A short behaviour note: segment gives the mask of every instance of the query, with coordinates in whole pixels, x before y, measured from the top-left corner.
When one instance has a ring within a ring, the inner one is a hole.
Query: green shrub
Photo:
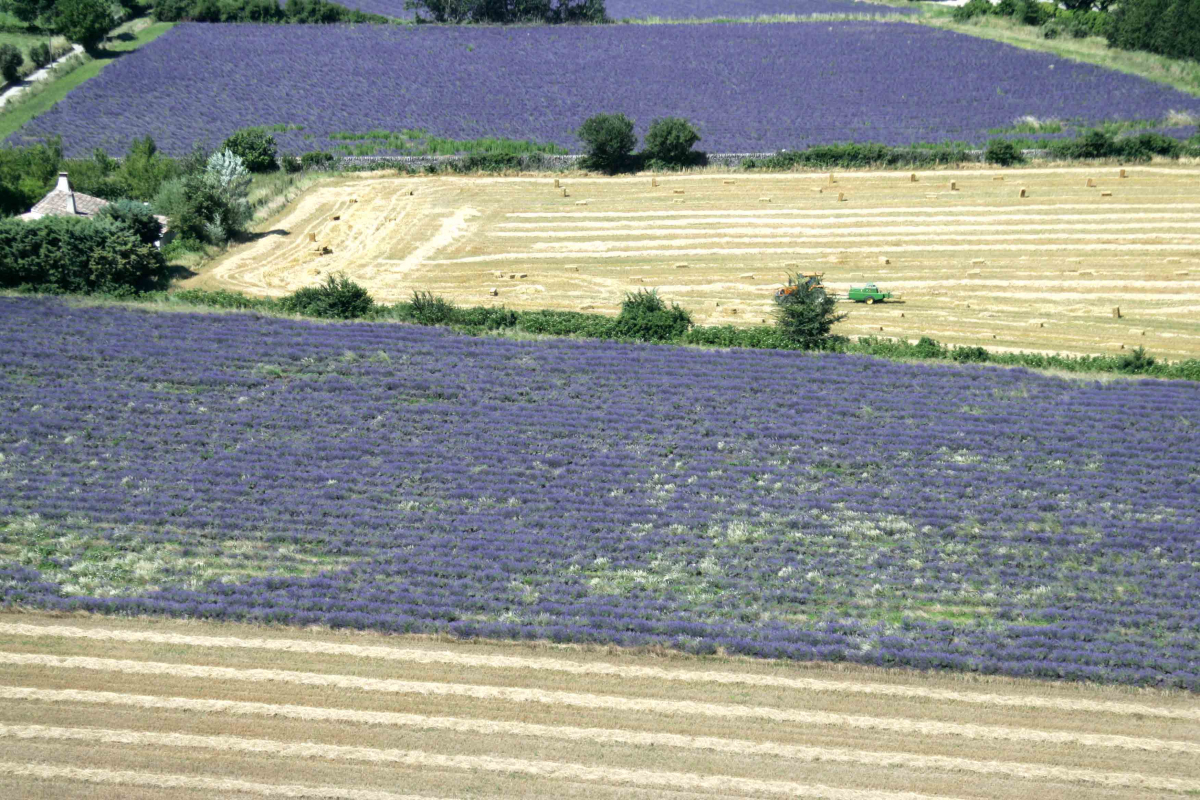
[[[995,8],[989,0],[970,0],[967,3],[954,9],[951,16],[957,21],[966,21],[975,17],[989,15],[996,13]]]
[[[577,135],[585,145],[585,151],[584,168],[597,170],[612,174],[626,168],[636,144],[633,122],[623,115],[625,114],[597,114],[587,119],[580,128]]]
[[[9,43],[0,44],[0,75],[6,83],[16,82],[19,78],[24,59],[19,49]]]
[[[819,276],[805,276],[788,274],[785,288],[775,295],[777,329],[788,342],[802,349],[820,349],[827,346],[831,337],[832,326],[847,316],[837,312],[837,299],[826,291]]]
[[[1156,359],[1149,355],[1141,345],[1132,351],[1120,357],[1116,365],[1116,371],[1129,374],[1140,374],[1148,371],[1156,364]]]
[[[611,326],[611,335],[617,338],[645,341],[670,341],[682,336],[693,324],[689,313],[675,304],[667,305],[654,290],[640,290],[635,293],[627,293],[622,303],[622,310]]]
[[[51,216],[27,222],[16,220],[0,220],[0,286],[11,288],[17,287],[49,292],[130,294],[153,289],[166,280],[168,269],[162,254],[154,247],[143,242],[125,225],[112,220]]]
[[[253,173],[261,173],[276,170],[278,166],[276,141],[272,135],[261,128],[246,128],[236,132],[224,141],[220,149],[228,150],[242,159],[247,170]]]
[[[688,120],[677,117],[665,117],[652,121],[644,143],[645,156],[652,161],[670,167],[681,167],[690,165],[696,162],[699,154],[692,151],[693,147],[701,138],[697,130]]]
[[[1074,139],[1068,140],[1054,141],[1049,144],[1048,148],[1054,156],[1067,159],[1095,159],[1115,157],[1119,154],[1119,148],[1113,137],[1105,131],[1093,129]]]
[[[324,283],[316,287],[306,287],[280,300],[279,305],[284,312],[312,317],[347,320],[360,318],[371,312],[374,302],[366,289],[352,281],[343,274],[328,276]]]
[[[303,165],[299,157],[292,155],[284,155],[279,158],[281,167],[285,173],[292,174],[298,173],[303,169]]]
[[[428,325],[447,325],[452,324],[457,320],[458,309],[454,304],[441,297],[426,291],[414,291],[410,302],[411,308],[411,319],[419,324]]]
[[[102,219],[110,219],[129,228],[144,244],[153,245],[161,239],[163,231],[161,222],[156,218],[148,204],[137,201],[124,199],[109,203],[99,211],[95,217]]]
[[[61,140],[56,137],[34,145],[16,148],[0,147],[0,215],[13,215],[25,213],[44,196],[54,186],[62,159]]]
[[[956,346],[950,352],[950,356],[954,361],[962,363],[986,363],[989,359],[989,353],[985,348],[978,346]]]
[[[1148,161],[1154,156],[1162,156],[1170,158],[1177,158],[1183,153],[1183,146],[1178,140],[1165,135],[1153,132],[1143,132],[1143,133],[1117,140],[1116,148],[1120,157],[1127,160]]]
[[[44,67],[51,63],[54,59],[52,51],[48,44],[44,43],[38,43],[31,46],[28,52],[28,59],[35,67],[40,68]]]
[[[985,152],[985,162],[1005,166],[1015,165],[1024,161],[1023,153],[1013,142],[1003,139],[993,139],[988,142]]]
[[[318,151],[303,153],[300,158],[300,162],[303,169],[308,170],[325,168],[334,161],[334,156],[330,153]]]

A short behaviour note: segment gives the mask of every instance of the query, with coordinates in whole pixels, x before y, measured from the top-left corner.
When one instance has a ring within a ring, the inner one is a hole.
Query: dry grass
[[[381,176],[330,179],[313,186],[266,227],[260,239],[231,251],[189,284],[279,296],[343,270],[385,303],[405,299],[415,290],[432,291],[458,303],[615,312],[625,292],[651,287],[690,310],[698,324],[759,324],[770,315],[772,294],[787,271],[820,271],[836,291],[871,280],[900,295],[901,303],[854,305],[840,332],[847,335],[930,336],[947,342],[1010,349],[1109,354],[1142,345],[1163,358],[1200,357],[1200,203],[1193,194],[1200,168],[1172,165],[1132,167],[1122,180],[1114,167],[1051,167],[1019,170],[969,169],[917,173],[915,184],[907,172],[838,172],[837,192],[813,190],[828,186],[828,173],[740,174],[732,185],[727,174],[711,172],[660,178],[562,178],[571,196],[564,199],[551,178],[400,178]]]
[[[24,797],[331,797],[366,800],[464,797],[817,797],[835,800],[918,800],[922,798],[1139,798],[1184,796],[1200,790],[1200,703],[1187,694],[846,667],[515,643],[463,643],[431,638],[37,613],[0,615],[0,794]]]

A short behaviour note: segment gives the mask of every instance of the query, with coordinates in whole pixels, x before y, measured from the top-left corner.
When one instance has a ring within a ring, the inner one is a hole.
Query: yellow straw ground
[[[838,329],[843,335],[922,336],[994,348],[1111,354],[1140,345],[1169,359],[1200,355],[1200,168],[1178,166],[1126,167],[1092,167],[918,172],[794,173],[762,175],[704,173],[657,178],[548,177],[478,178],[369,176],[331,179],[315,185],[246,244],[233,249],[190,284],[277,297],[344,271],[384,303],[405,299],[415,290],[426,290],[460,303],[616,313],[624,293],[650,287],[689,310],[699,324],[759,325],[770,317],[772,294],[788,271],[821,272],[836,292],[870,280],[899,295],[901,302],[847,307],[853,313]]]

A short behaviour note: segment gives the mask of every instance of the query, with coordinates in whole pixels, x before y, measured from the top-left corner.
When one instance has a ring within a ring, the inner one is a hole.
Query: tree
[[[148,135],[132,141],[128,154],[120,166],[117,179],[123,187],[125,195],[138,200],[149,201],[157,194],[161,185],[179,174],[179,167],[173,160],[162,156],[152,138]]]
[[[586,150],[584,162],[587,168],[595,169],[614,174],[626,165],[636,145],[636,138],[634,134],[634,123],[622,114],[598,114],[586,119],[576,135],[584,142]]]
[[[54,7],[54,22],[55,30],[72,42],[80,44],[89,52],[94,52],[112,27],[114,22],[109,5],[101,0],[58,0]]]
[[[161,222],[156,218],[148,204],[132,200],[122,199],[110,203],[102,208],[96,215],[96,219],[110,219],[129,228],[143,244],[152,245],[161,240],[163,231]]]
[[[223,143],[221,149],[230,151],[243,160],[245,166],[250,172],[257,173],[272,171],[278,168],[276,142],[273,136],[261,128],[246,128],[236,132]]]
[[[691,163],[697,154],[692,152],[692,148],[701,138],[697,130],[688,120],[676,116],[653,120],[645,139],[645,151],[648,158],[674,166],[685,166]]]
[[[13,215],[25,213],[53,187],[62,162],[62,140],[56,137],[44,142],[20,148],[0,148],[0,215]]]
[[[830,339],[832,326],[848,316],[836,312],[837,299],[826,292],[819,275],[802,276],[789,274],[786,286],[778,292],[775,296],[777,328],[787,340],[804,349],[821,349]]]
[[[19,49],[11,44],[0,44],[0,75],[6,83],[12,83],[18,80],[24,59]]]
[[[54,0],[3,0],[0,4],[0,9],[12,15],[26,24],[34,24],[40,19],[49,18],[55,6]]]

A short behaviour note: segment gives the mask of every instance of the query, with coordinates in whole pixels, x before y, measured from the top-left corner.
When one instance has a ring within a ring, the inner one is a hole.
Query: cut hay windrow
[[[592,251],[580,250],[549,253],[531,252],[503,253],[426,261],[425,265],[436,265],[537,260],[604,258],[707,256],[796,255],[828,255],[878,252],[878,247],[818,247],[808,248],[793,247],[789,248],[685,248],[615,251]],[[1065,243],[1007,244],[968,243],[956,244],[900,245],[890,246],[889,250],[900,252],[960,252],[964,251],[1015,252],[1107,251],[1112,252],[1193,252],[1200,248],[1200,244],[1153,243],[1133,244],[1077,242]],[[385,259],[381,259],[381,263],[390,263]]]
[[[912,792],[856,789],[719,775],[712,775],[593,766],[574,763],[487,756],[447,755],[416,750],[388,749],[247,738],[89,728],[72,728],[36,725],[0,725],[0,738],[114,744],[154,748],[204,749],[228,753],[248,753],[298,759],[322,759],[399,765],[431,769],[517,774],[549,779],[679,790],[733,792],[745,795],[768,795],[839,800],[953,800],[945,796],[936,796]]]
[[[945,234],[951,231],[960,231],[961,235],[979,237],[984,231],[994,231],[998,236],[1009,237],[1012,231],[1087,231],[1104,232],[1118,230],[1130,230],[1141,231],[1154,228],[1183,229],[1200,229],[1200,221],[1175,222],[1163,221],[1126,224],[1114,223],[1021,224],[1013,225],[940,225],[935,228],[923,225],[887,226],[839,226],[837,233],[810,227],[796,228],[762,226],[746,227],[694,228],[644,227],[621,230],[606,230],[602,229],[582,231],[555,230],[549,231],[488,231],[487,236],[499,238],[533,238],[540,239],[555,238],[574,239],[596,236],[641,236],[674,234],[690,236],[717,235],[730,236],[767,234],[824,238],[857,239],[863,234],[902,233],[927,234],[931,229]]]
[[[726,217],[761,216],[826,216],[831,214],[861,216],[896,214],[945,214],[951,212],[970,214],[985,210],[991,213],[1004,213],[1008,208],[1015,212],[1070,210],[1094,210],[1100,207],[1109,212],[1116,210],[1142,210],[1159,207],[1170,212],[1185,209],[1200,209],[1200,203],[1181,203],[1168,201],[1153,203],[1123,204],[1062,204],[994,206],[942,206],[927,208],[907,206],[854,209],[841,208],[836,210],[787,209],[767,210],[759,208],[752,210],[722,210],[721,214]],[[661,211],[615,211],[511,212],[505,213],[506,218],[539,218],[559,220],[574,219],[593,219],[715,216],[713,210],[665,210]]]
[[[878,767],[1000,775],[1031,780],[1045,780],[1180,792],[1200,792],[1200,780],[1188,780],[1133,773],[1112,772],[1011,762],[987,761],[953,757],[866,751],[843,748],[803,746],[714,737],[484,720],[255,702],[138,695],[82,690],[59,690],[0,686],[1,699],[65,703],[85,703],[138,708],[294,719],[325,722],[332,721],[478,734],[485,736],[515,736],[643,747],[667,747],[743,755],[776,757],[805,762],[836,762]]]
[[[1020,223],[1025,221],[1060,222],[1067,224],[1077,221],[1144,219],[1189,221],[1200,219],[1198,213],[1179,213],[1163,212],[1104,214],[1011,214],[1002,209],[982,207],[967,215],[921,216],[890,216],[879,219],[866,219],[842,216],[833,210],[827,216],[798,218],[749,216],[737,218],[736,223],[763,226],[793,225],[870,227],[898,222],[949,223],[971,226],[1004,222]],[[725,216],[711,216],[685,219],[580,221],[552,221],[531,223],[517,222],[496,222],[493,227],[501,229],[539,231],[606,230],[628,227],[726,225],[731,221]]]
[[[445,664],[487,669],[514,669],[704,684],[730,684],[788,689],[804,692],[868,695],[965,703],[979,705],[1188,720],[1200,722],[1200,708],[1166,708],[1137,703],[1034,696],[1014,696],[985,692],[961,691],[864,682],[854,682],[715,671],[682,670],[547,658],[465,654],[443,651],[298,640],[204,636],[143,631],[0,623],[0,635],[66,638],[209,648],[228,648],[342,656],[425,664]]]
[[[1166,240],[1200,250],[1200,241],[1195,234],[1182,234],[1171,232],[1149,233],[1115,233],[1110,236],[1102,236],[1095,233],[997,234],[952,233],[944,234],[913,229],[911,233],[883,236],[820,232],[806,235],[804,241],[828,242],[839,241],[868,242],[898,242],[953,241],[973,244],[991,242],[1001,239],[1010,242],[1075,242],[1081,240],[1095,243],[1097,239],[1117,239],[1111,244],[1124,244],[1132,240],[1153,242]],[[595,248],[624,247],[654,247],[671,248],[683,244],[783,244],[795,242],[795,236],[705,236],[706,231],[700,231],[685,239],[643,239],[616,241],[598,241],[536,242],[531,247],[541,250],[575,247]]]
[[[437,800],[427,795],[420,796],[376,790],[347,788],[335,786],[312,786],[288,784],[269,784],[232,779],[173,774],[11,762],[0,762],[0,776],[5,776],[55,782],[70,781],[102,785],[133,786],[163,789],[181,789],[205,792],[211,797],[226,797],[231,793],[284,798],[318,798],[328,800]]]
[[[726,719],[757,719],[788,723],[883,731],[928,736],[956,736],[970,739],[1117,748],[1134,750],[1200,754],[1200,744],[1143,737],[1040,730],[1023,728],[876,717],[742,705],[623,697],[585,693],[480,685],[367,678],[355,676],[266,669],[245,669],[87,657],[13,653],[0,653],[0,664],[7,664],[162,676],[335,687],[369,692],[464,697],[476,699],[669,715],[692,715]]]

